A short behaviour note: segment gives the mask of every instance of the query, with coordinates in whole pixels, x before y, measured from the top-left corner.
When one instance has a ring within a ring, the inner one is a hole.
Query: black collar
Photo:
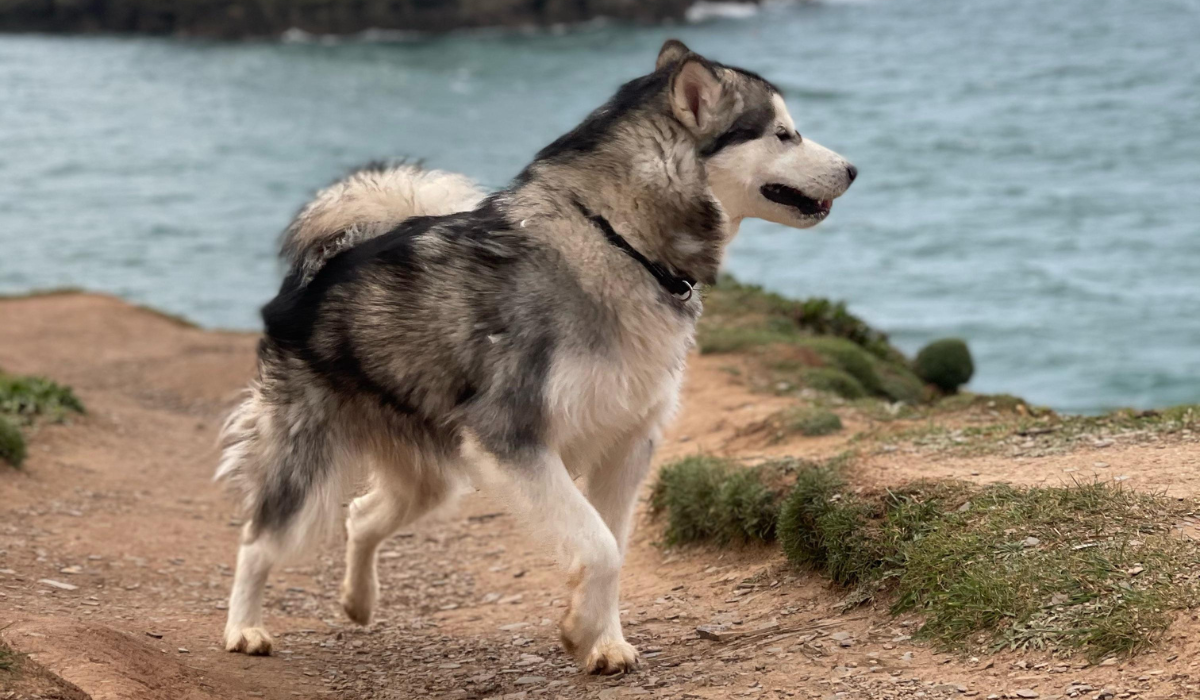
[[[607,219],[590,211],[582,203],[575,201],[576,205],[583,215],[602,231],[609,243],[628,255],[644,267],[666,291],[683,301],[690,299],[697,281],[689,276],[679,276],[674,274],[663,264],[651,261],[629,243],[626,239],[616,232]]]

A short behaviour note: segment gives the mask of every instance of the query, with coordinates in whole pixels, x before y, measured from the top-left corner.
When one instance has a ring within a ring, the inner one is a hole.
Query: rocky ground
[[[564,576],[503,505],[472,494],[458,508],[393,539],[382,551],[380,618],[367,629],[344,620],[336,604],[340,545],[275,574],[268,595],[268,626],[276,633],[277,654],[254,659],[221,651],[219,639],[238,532],[232,503],[211,483],[216,427],[253,369],[254,335],[196,330],[164,316],[100,295],[66,294],[0,301],[0,366],[11,372],[43,374],[74,387],[90,412],[63,425],[42,425],[30,437],[30,455],[22,471],[0,468],[0,642],[18,654],[11,670],[0,670],[0,697],[141,700],[241,698],[621,698],[629,696],[684,698],[1191,698],[1200,693],[1197,616],[1184,614],[1157,648],[1134,658],[1089,662],[1079,657],[1002,653],[979,658],[939,651],[911,638],[919,621],[867,607],[840,613],[843,595],[817,576],[789,570],[777,549],[663,548],[660,525],[642,513],[622,580],[626,633],[646,658],[642,672],[619,678],[584,677],[558,646],[556,624],[564,609]],[[737,379],[736,356],[693,357],[683,409],[659,462],[701,451],[742,456],[831,456],[852,447],[862,455],[852,472],[865,485],[894,484],[922,476],[1042,484],[1097,477],[1182,496],[1200,494],[1200,446],[1197,435],[1126,430],[1050,442],[1038,435],[992,441],[987,449],[957,449],[977,438],[949,418],[947,431],[926,430],[934,417],[899,426],[845,411],[846,430],[827,437],[769,439],[753,428],[792,400],[751,392]]]

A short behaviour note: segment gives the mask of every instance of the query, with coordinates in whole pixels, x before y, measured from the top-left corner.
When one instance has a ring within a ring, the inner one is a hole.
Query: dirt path
[[[642,517],[622,579],[626,632],[647,658],[643,672],[616,680],[581,676],[557,643],[556,623],[564,609],[562,575],[504,508],[473,495],[455,512],[393,539],[382,552],[380,618],[367,630],[350,625],[336,608],[340,547],[276,573],[268,593],[268,625],[277,636],[278,654],[266,659],[223,653],[219,641],[237,536],[231,504],[211,481],[217,424],[252,371],[255,336],[197,330],[106,296],[70,294],[0,302],[0,366],[10,372],[43,374],[75,387],[90,413],[68,425],[42,427],[34,437],[24,471],[0,470],[0,639],[97,700],[275,698],[437,698],[523,697],[858,698],[1029,697],[1025,689],[1043,697],[1095,697],[1106,687],[1122,698],[1197,697],[1197,623],[1182,620],[1162,649],[1131,662],[1102,666],[1030,656],[999,656],[978,660],[936,653],[909,639],[913,622],[865,608],[840,616],[838,595],[817,578],[786,571],[776,550],[665,550],[654,543],[659,527]],[[743,435],[744,428],[785,405],[785,400],[751,394],[732,382],[728,358],[694,358],[682,413],[661,459],[699,451],[828,456],[844,448],[845,438],[808,439],[766,447]],[[1017,467],[1013,459],[927,460],[916,454],[875,455],[866,461],[862,478],[892,482],[921,475],[1035,481],[1101,460],[1085,451]],[[1104,459],[1147,485],[1200,491],[1196,445],[1116,446]],[[45,696],[38,687],[0,670],[0,698]],[[698,638],[697,626],[723,624],[738,638],[717,641]]]

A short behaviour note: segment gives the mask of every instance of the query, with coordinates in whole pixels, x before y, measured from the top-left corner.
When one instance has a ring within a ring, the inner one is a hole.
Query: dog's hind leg
[[[443,502],[449,493],[448,485],[440,477],[423,470],[404,469],[403,471],[376,473],[371,490],[351,503],[346,524],[348,534],[345,577],[342,584],[341,603],[346,614],[353,621],[362,625],[369,624],[378,596],[378,583],[376,566],[378,547],[389,537]]]
[[[569,564],[571,595],[568,611],[561,625],[562,640],[565,648],[580,661],[589,673],[614,674],[634,670],[639,662],[637,651],[623,638],[619,616],[618,603],[621,556],[617,541],[602,517],[573,482],[559,455],[544,450],[533,456],[511,461],[498,460],[499,471],[507,487],[525,509],[530,520],[561,550]]]

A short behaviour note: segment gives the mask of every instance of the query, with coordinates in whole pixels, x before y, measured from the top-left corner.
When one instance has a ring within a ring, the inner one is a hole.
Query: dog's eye
[[[794,135],[785,130],[781,130],[776,133],[778,139],[783,142],[789,142],[793,140],[799,141],[801,138],[798,133]]]

